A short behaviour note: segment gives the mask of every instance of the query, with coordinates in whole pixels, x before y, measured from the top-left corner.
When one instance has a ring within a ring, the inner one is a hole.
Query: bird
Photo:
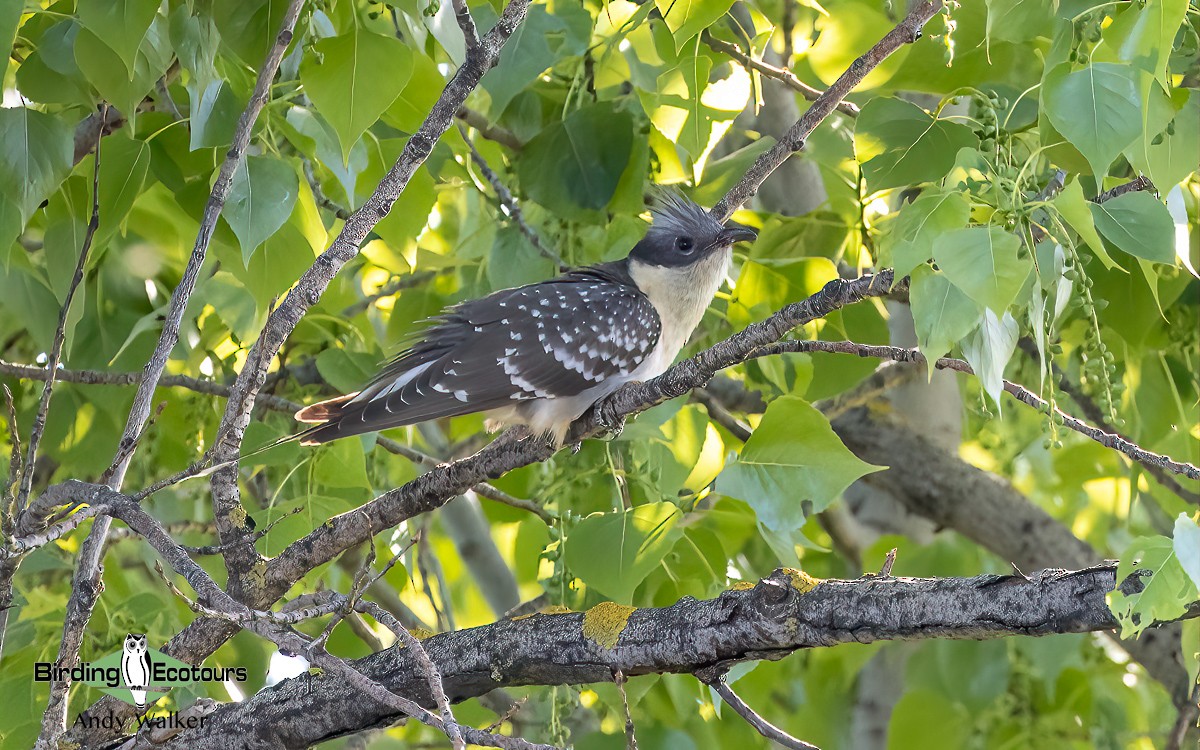
[[[651,379],[667,370],[688,340],[729,271],[734,243],[756,239],[756,230],[733,222],[723,225],[700,206],[679,193],[663,191],[651,208],[651,226],[624,259],[571,270],[549,280],[504,290],[453,306],[431,320],[413,344],[388,363],[361,391],[308,405],[295,414],[296,421],[313,425],[297,435],[302,445],[316,445],[345,437],[448,417],[484,411],[489,429],[520,425],[534,435],[547,436],[560,447],[572,423],[598,401],[626,383]]]

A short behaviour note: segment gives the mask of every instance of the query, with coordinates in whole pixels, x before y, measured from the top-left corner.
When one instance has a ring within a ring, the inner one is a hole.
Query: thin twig
[[[1129,182],[1118,185],[1113,188],[1098,195],[1092,199],[1093,203],[1101,204],[1112,199],[1131,192],[1146,191],[1157,192],[1157,188],[1153,184],[1148,177],[1142,175]]]
[[[1103,431],[1053,407],[1053,413],[1062,420],[1063,426],[1080,433],[1106,447],[1119,451],[1146,467],[1156,466],[1167,471],[1200,480],[1200,468],[1188,463],[1176,461],[1168,456],[1153,453],[1116,434]],[[853,354],[862,357],[889,359],[900,362],[925,363],[926,359],[919,350],[898,347],[868,345],[847,341],[838,342],[789,340],[763,346],[748,356],[752,358],[788,352],[819,352]],[[1050,404],[1023,386],[1004,379],[1002,388],[1021,402],[1042,412],[1050,412]],[[936,369],[947,369],[970,374],[975,374],[969,363],[960,359],[942,358],[935,362]]]
[[[3,491],[0,495],[0,532],[7,538],[14,533],[17,510],[16,505],[16,495],[13,488],[23,473],[22,449],[15,405],[12,393],[8,386],[0,384],[7,408],[7,423],[11,446],[8,476]]]
[[[217,447],[215,462],[219,464],[235,459],[268,367],[307,310],[317,303],[337,272],[359,252],[359,247],[373,228],[386,215],[412,177],[453,122],[455,114],[488,71],[498,62],[501,49],[524,19],[531,0],[510,0],[497,22],[474,49],[470,50],[417,131],[409,138],[397,160],[365,202],[344,223],[337,237],[292,287],[280,305],[270,313],[261,334],[251,348],[247,361],[234,383],[221,422],[225,437]],[[235,521],[240,502],[235,470],[230,466],[212,474],[213,515],[224,544],[248,533],[243,524]],[[244,544],[225,556],[232,590],[259,585],[250,579],[250,571],[259,561]]]
[[[1094,400],[1082,391],[1057,364],[1051,361],[1051,371],[1058,379],[1058,388],[1069,396],[1081,409],[1085,418],[1089,419],[1100,430],[1127,438],[1109,424],[1106,417]],[[1147,472],[1162,486],[1191,504],[1200,505],[1200,494],[1184,487],[1158,465],[1143,465]],[[1034,342],[1026,336],[1018,340],[1018,346],[1031,358],[1040,363],[1040,355]]]
[[[398,641],[410,650],[422,672],[425,674],[431,693],[441,712],[447,735],[455,749],[459,750],[465,746],[460,728],[453,714],[440,672],[418,639],[409,632],[396,618],[376,604],[368,601],[358,601],[354,608],[361,613],[369,615],[393,633]]]
[[[101,160],[100,144],[102,137],[102,129],[97,134],[94,147],[95,153],[92,180],[92,202],[90,218],[83,238],[76,265],[62,304],[46,368],[47,372],[55,372],[62,363],[62,352],[66,336],[67,321],[75,294],[83,279],[91,246],[99,224],[99,180]],[[24,464],[30,470],[23,472],[18,492],[16,505],[18,512],[26,507],[33,480],[38,451],[47,420],[54,383],[53,379],[46,379],[29,436],[28,452]],[[105,121],[108,104],[103,104],[100,119]]]
[[[700,35],[703,42],[713,50],[723,53],[737,61],[745,68],[755,71],[764,76],[782,83],[811,101],[816,101],[824,92],[801,82],[789,68],[776,67],[747,55],[738,45],[715,38],[711,33],[705,31]],[[836,110],[850,117],[857,117],[860,111],[859,107],[852,103],[844,100],[837,103]]]
[[[696,673],[697,678],[710,687],[737,713],[764,737],[790,750],[820,750],[816,746],[794,737],[764,719],[739,697],[725,681],[725,675],[722,670],[703,670]]]
[[[315,173],[312,162],[301,153],[300,158],[304,175],[309,184],[315,200],[318,205],[329,210],[338,218],[344,221],[349,218],[351,214],[349,210],[330,199],[324,191]]]
[[[392,296],[403,290],[420,286],[435,277],[438,272],[432,271],[423,271],[400,277],[385,284],[373,293],[343,309],[342,317],[351,318],[366,310],[379,299]]]
[[[632,716],[630,706],[625,688],[626,678],[622,671],[616,670],[614,673],[614,681],[621,698],[624,712],[625,724],[626,744],[627,750],[638,750],[638,746],[636,738],[635,725]]]
[[[570,268],[559,255],[543,243],[540,236],[527,222],[519,203],[493,170],[473,143],[465,126],[460,123],[459,129],[463,139],[470,151],[472,160],[493,189],[506,214],[516,222],[521,232],[539,253],[556,264],[560,271],[565,271]]]
[[[511,132],[499,126],[490,123],[485,116],[478,112],[465,106],[461,106],[456,112],[455,116],[480,133],[484,138],[501,144],[514,151],[521,151],[524,144]]]

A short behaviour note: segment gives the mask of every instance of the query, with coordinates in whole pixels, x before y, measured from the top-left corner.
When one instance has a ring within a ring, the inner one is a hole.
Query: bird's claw
[[[618,438],[623,431],[626,419],[625,415],[615,414],[603,399],[594,406],[594,421],[606,432],[610,434],[613,439]]]

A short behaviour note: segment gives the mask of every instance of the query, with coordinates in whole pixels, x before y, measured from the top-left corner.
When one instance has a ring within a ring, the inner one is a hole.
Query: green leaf
[[[1095,176],[1103,178],[1114,159],[1141,134],[1143,125],[1139,77],[1143,74],[1128,66],[1112,63],[1094,63],[1072,73],[1064,63],[1046,74],[1042,91],[1042,101],[1045,112],[1053,126],[1087,159]]]
[[[248,264],[255,250],[284,224],[291,213],[297,198],[299,187],[297,175],[287,163],[274,158],[255,156],[248,156],[234,174],[229,194],[222,210],[222,215],[239,240],[244,264]]]
[[[22,226],[27,222],[43,200],[55,190],[71,171],[73,155],[73,132],[60,118],[23,107],[0,108],[0,193],[21,209]]]
[[[877,97],[867,102],[856,121],[854,138],[857,160],[861,165],[869,192],[939,180],[954,166],[956,155],[960,149],[978,147],[978,139],[967,126],[939,119],[912,103],[889,97]]]
[[[986,4],[988,9],[986,32],[988,45],[995,42],[1025,42],[1049,33],[1054,15],[1053,5],[1042,0],[987,0]]]
[[[1200,526],[1185,513],[1180,513],[1176,520],[1173,535],[1173,550],[1181,565],[1196,587],[1200,590]]]
[[[998,227],[971,227],[944,233],[934,241],[934,258],[945,277],[979,304],[1001,314],[1014,302],[1033,266],[1031,258],[1017,256],[1021,244],[1015,235]]]
[[[1116,572],[1118,585],[1135,572],[1141,573],[1142,591],[1127,595],[1118,590],[1109,594],[1110,607],[1121,626],[1121,639],[1134,638],[1155,622],[1165,622],[1179,617],[1187,611],[1187,605],[1197,598],[1197,587],[1187,575],[1175,554],[1172,540],[1160,536],[1136,538],[1122,556]]]
[[[853,0],[839,3],[836,12],[818,18],[817,27],[820,33],[812,47],[805,56],[820,80],[826,84],[831,84],[864,52],[874,45],[895,26],[895,20],[882,12],[880,4]],[[915,45],[903,45],[867,75],[858,87],[860,91],[880,87],[899,71]]]
[[[672,33],[676,50],[682,50],[685,44],[703,30],[711,26],[729,11],[733,0],[655,0],[655,4]]]
[[[518,173],[523,189],[534,200],[549,209],[569,217],[579,217],[589,211],[603,209],[612,198],[632,151],[633,119],[629,113],[614,111],[607,102],[577,110],[560,122],[553,123],[527,144],[518,165]]]
[[[138,106],[171,64],[172,56],[165,19],[156,16],[134,58],[132,75],[128,74],[117,54],[103,39],[88,29],[81,29],[76,37],[74,54],[78,67],[102,97],[132,119],[136,114]]]
[[[985,310],[983,322],[963,344],[962,349],[964,357],[972,366],[984,390],[992,400],[999,412],[1001,408],[1000,394],[1003,390],[1003,372],[1015,350],[1019,333],[1019,326],[1010,312],[1004,312],[1002,317],[998,317],[992,310]]]
[[[323,379],[340,393],[348,394],[359,390],[379,369],[379,358],[372,354],[361,352],[351,352],[339,347],[324,349],[316,358],[317,369]]]
[[[115,135],[104,140],[101,149],[99,187],[99,217],[98,242],[116,232],[125,219],[143,189],[150,167],[151,155],[149,146],[143,141]]]
[[[88,0],[78,5],[78,15],[80,23],[113,51],[124,65],[127,80],[133,80],[138,49],[156,15],[160,3],[156,0]]]
[[[933,242],[936,237],[946,232],[963,227],[968,223],[970,215],[970,204],[963,191],[953,190],[926,191],[915,201],[902,207],[892,222],[882,245],[891,252],[891,262],[897,281],[908,275],[916,268],[933,257]]]
[[[1053,201],[1054,206],[1062,217],[1093,251],[1108,269],[1120,268],[1108,253],[1100,236],[1096,231],[1093,217],[1089,206],[1091,205],[1085,198],[1078,180],[1074,180],[1063,189]]]
[[[398,96],[383,114],[383,120],[405,132],[415,132],[428,114],[439,97],[444,86],[445,81],[434,60],[423,54],[413,53],[412,57],[413,65],[411,75]]]
[[[489,255],[486,269],[488,282],[495,289],[504,289],[544,280],[554,275],[556,271],[555,263],[542,255],[516,226],[504,226],[497,232]]]
[[[306,91],[315,106],[337,133],[341,146],[343,164],[348,160],[350,151],[358,139],[398,97],[408,81],[413,69],[412,51],[396,38],[359,30],[351,33],[318,41],[301,64],[300,77]]]
[[[849,451],[833,431],[827,419],[803,398],[783,395],[770,403],[760,423],[743,448],[737,461],[727,465],[716,480],[716,490],[722,494],[745,501],[755,510],[759,523],[774,532],[787,533],[802,528],[808,514],[823,511],[852,483],[863,476],[883,468],[863,462]]]
[[[481,86],[491,97],[490,114],[498,119],[518,93],[534,82],[559,59],[580,55],[587,45],[587,39],[572,32],[570,26],[558,12],[558,7],[552,15],[541,3],[531,6],[523,23],[518,26],[501,52],[500,63],[483,77]],[[493,24],[495,16],[489,5],[473,9],[481,29]]]
[[[637,586],[656,568],[681,536],[683,530],[677,526],[682,514],[676,506],[666,501],[639,506],[628,510],[588,515],[571,530],[564,547],[565,559],[572,572],[588,585],[618,603],[629,603]]]
[[[11,49],[17,29],[20,24],[21,17],[24,6],[23,0],[0,0],[0,48],[7,48]],[[3,75],[4,70],[0,69],[0,75]]]
[[[1196,165],[1200,163],[1200,138],[1195,137],[1200,131],[1200,96],[1186,89],[1176,89],[1172,95],[1186,100],[1175,114],[1170,126],[1157,135],[1148,132],[1125,151],[1126,156],[1137,171],[1147,175],[1162,193],[1168,192],[1171,186],[1177,185],[1196,169]]]
[[[1103,236],[1124,252],[1146,260],[1173,265],[1176,257],[1174,224],[1165,205],[1146,192],[1139,191],[1124,194],[1100,204],[1089,204],[1096,227]]]
[[[366,438],[333,441],[321,447],[315,459],[314,477],[317,482],[328,487],[363,489],[371,489],[371,484],[367,475],[363,442]]]
[[[910,299],[919,348],[928,360],[928,369],[931,374],[936,360],[950,351],[952,347],[969,334],[980,322],[982,315],[977,305],[942,273],[923,265],[916,268],[911,277]]]
[[[1129,6],[1115,16],[1111,24],[1104,30],[1103,43],[1096,51],[1097,57],[1111,52],[1112,59],[1133,65],[1149,73],[1167,85],[1167,65],[1177,32],[1186,15],[1188,4],[1187,0],[1161,0],[1157,2]]]
[[[75,43],[80,27],[72,18],[53,25],[42,34],[36,49],[20,64],[16,71],[17,86],[22,95],[41,103],[79,104],[92,105],[94,98],[91,88],[75,61]]]

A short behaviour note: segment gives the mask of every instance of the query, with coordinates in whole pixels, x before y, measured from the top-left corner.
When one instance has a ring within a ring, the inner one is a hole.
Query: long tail
[[[313,425],[289,436],[285,436],[234,458],[211,466],[198,473],[194,477],[205,477],[221,469],[293,441],[299,441],[301,445],[311,446],[321,444],[338,438],[375,430],[377,427],[367,426],[359,431],[337,420],[343,415],[343,407],[359,394],[354,393],[312,404],[301,409],[295,415],[296,421]]]

